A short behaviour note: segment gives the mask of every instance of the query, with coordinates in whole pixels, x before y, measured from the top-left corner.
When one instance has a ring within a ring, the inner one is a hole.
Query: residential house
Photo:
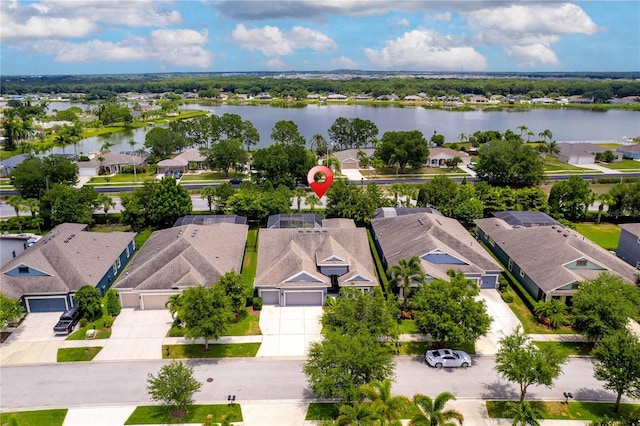
[[[185,173],[189,171],[189,163],[194,163],[196,170],[204,170],[208,167],[204,163],[206,159],[197,149],[190,149],[179,154],[172,158],[160,161],[157,164],[157,171],[159,174],[163,174],[168,171],[174,172],[179,171]]]
[[[415,102],[419,102],[425,100],[419,96],[415,95],[408,95],[404,97],[404,101]]]
[[[472,95],[471,97],[470,95],[468,102],[473,103],[489,103],[489,99],[484,96],[478,95]]]
[[[632,159],[636,160],[640,160],[640,143],[636,144],[618,147],[615,151],[619,154],[624,158]]]
[[[333,93],[334,94],[329,94],[326,99],[330,101],[341,101],[346,100],[348,99],[346,95],[341,94],[337,94]]]
[[[7,233],[0,235],[0,268],[19,255],[41,238],[41,236],[39,235],[25,233],[17,234],[10,234]]]
[[[462,165],[466,165],[472,160],[469,154],[465,152],[453,150],[453,149],[445,147],[437,147],[435,148],[429,148],[429,157],[426,164],[430,167],[446,167],[446,161],[452,159],[459,156],[462,160]]]
[[[360,149],[349,149],[336,152],[331,155],[337,158],[340,163],[340,170],[354,169],[356,170],[360,168],[360,159],[358,155],[360,151],[364,152],[368,158],[372,158],[376,149],[370,148],[364,148]]]
[[[78,289],[87,284],[97,288],[102,296],[107,291],[122,268],[133,254],[135,249],[135,232],[114,232],[108,233],[88,232],[86,224],[64,223],[54,228],[49,233],[2,267],[2,291],[7,297],[20,299],[28,312],[51,312],[62,311],[73,306],[73,295]]]
[[[357,228],[351,219],[324,219],[321,228],[282,228],[260,229],[259,236],[257,271],[254,286],[263,303],[284,306],[322,306],[326,297],[330,293],[336,294],[341,287],[352,286],[365,291],[372,291],[378,284],[365,228]],[[305,222],[301,219],[300,221],[289,220],[288,223]],[[313,225],[317,223],[314,218]],[[279,220],[273,222],[283,223]]]
[[[371,220],[372,234],[385,269],[398,264],[401,259],[409,259],[416,256],[420,258],[420,265],[428,280],[442,279],[449,280],[448,271],[453,270],[478,284],[479,288],[498,288],[499,278],[502,268],[457,220],[444,216],[435,209],[384,208],[377,210],[375,217]]]
[[[99,176],[101,168],[106,174],[116,174],[122,172],[122,168],[125,166],[133,167],[134,165],[137,167],[146,166],[146,158],[139,153],[130,153],[128,154],[107,152],[101,155],[99,154],[89,161],[82,161],[77,163],[79,171],[79,176]]]
[[[11,172],[28,157],[24,154],[19,154],[14,156],[13,156],[0,161],[0,178],[4,178],[8,177]]]
[[[630,284],[635,283],[637,271],[625,262],[573,230],[566,228],[547,215],[541,212],[507,212],[494,212],[494,217],[477,220],[477,236],[507,268],[526,290],[536,301],[558,299],[570,305],[581,281],[595,279],[601,272],[608,272],[621,276],[624,281]]]
[[[146,309],[164,309],[167,301],[171,295],[180,293],[184,288],[197,285],[210,286],[214,285],[222,275],[233,270],[239,273],[241,270],[249,225],[224,222],[218,222],[213,224],[201,225],[189,224],[156,231],[152,234],[136,256],[130,263],[114,286],[118,293],[123,307]]]
[[[560,151],[556,156],[559,161],[574,165],[589,164],[595,164],[596,162],[595,158],[597,153],[605,153],[606,149],[592,143],[578,143],[580,142],[573,143],[564,142],[556,144]],[[614,151],[613,153],[617,160],[621,156]]]
[[[616,255],[632,266],[640,270],[640,223],[620,224],[621,231],[620,238]]]

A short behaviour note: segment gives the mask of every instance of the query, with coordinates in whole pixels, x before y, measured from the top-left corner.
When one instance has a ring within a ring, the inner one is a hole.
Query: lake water
[[[428,140],[434,131],[445,136],[447,142],[456,141],[461,133],[469,135],[478,130],[497,130],[502,132],[509,128],[518,134],[517,126],[525,125],[536,135],[546,129],[552,130],[554,141],[622,142],[624,137],[640,137],[640,112],[621,110],[594,111],[579,109],[546,109],[542,108],[521,110],[505,109],[499,111],[479,110],[472,111],[436,110],[419,107],[376,107],[357,105],[331,104],[327,105],[309,105],[303,108],[282,108],[265,105],[257,106],[209,106],[190,104],[182,108],[204,110],[220,115],[227,113],[239,114],[244,120],[250,120],[260,133],[259,147],[269,146],[271,130],[278,120],[290,120],[296,123],[301,134],[309,141],[313,134],[320,133],[328,139],[328,130],[338,117],[369,119],[377,125],[380,138],[387,131],[421,130]],[[78,143],[78,151],[86,153],[99,150],[105,141],[113,143],[112,152],[130,150],[129,141],[136,140],[135,150],[143,146],[146,133],[151,127],[117,133],[107,137],[97,137],[86,139]],[[48,108],[64,110],[73,104],[53,101]],[[68,153],[73,152],[73,145],[64,149]],[[56,147],[53,152],[62,152],[62,148]]]

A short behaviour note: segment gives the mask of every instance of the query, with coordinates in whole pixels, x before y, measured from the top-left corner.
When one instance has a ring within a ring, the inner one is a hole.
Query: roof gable
[[[423,260],[436,264],[445,264],[464,265],[468,265],[469,263],[456,256],[443,251],[438,248],[420,256]]]
[[[282,281],[287,282],[323,282],[323,280],[305,271],[302,271],[298,273]]]

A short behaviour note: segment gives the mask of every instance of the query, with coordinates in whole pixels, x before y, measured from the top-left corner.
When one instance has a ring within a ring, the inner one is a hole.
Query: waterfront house
[[[621,232],[618,247],[616,253],[617,256],[632,266],[640,269],[640,223],[620,224]]]

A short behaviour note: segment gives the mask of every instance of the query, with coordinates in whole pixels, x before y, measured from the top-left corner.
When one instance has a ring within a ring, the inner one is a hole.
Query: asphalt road
[[[51,365],[13,366],[0,368],[0,407],[4,410],[31,408],[151,403],[146,390],[147,373],[157,373],[165,361],[145,362],[71,363]],[[306,379],[301,370],[302,359],[269,359],[247,358],[240,359],[196,360],[186,362],[194,368],[195,377],[204,384],[202,388],[195,396],[196,403],[224,402],[229,394],[235,394],[237,401],[314,399],[307,387]],[[468,369],[435,370],[423,363],[419,357],[401,357],[397,359],[396,376],[393,393],[409,396],[419,393],[434,395],[445,390],[453,392],[458,398],[479,398],[484,399],[517,398],[518,386],[499,379],[495,371],[493,357],[479,357],[474,359],[474,365]],[[573,358],[565,365],[563,373],[552,389],[531,386],[526,396],[531,399],[562,399],[562,392],[571,391],[577,400],[615,400],[615,395],[602,387],[602,383],[593,378],[592,364],[589,358]]]

